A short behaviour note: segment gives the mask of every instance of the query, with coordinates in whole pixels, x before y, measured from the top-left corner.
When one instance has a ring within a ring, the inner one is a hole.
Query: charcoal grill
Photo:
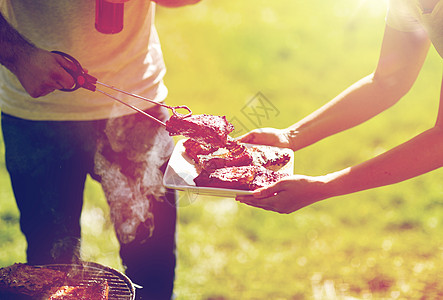
[[[81,264],[52,264],[41,266],[43,267],[61,271],[68,273],[67,278],[66,285],[88,286],[98,281],[106,280],[109,286],[108,300],[135,300],[135,287],[129,278],[122,273],[116,270],[96,263],[88,262],[84,262]]]

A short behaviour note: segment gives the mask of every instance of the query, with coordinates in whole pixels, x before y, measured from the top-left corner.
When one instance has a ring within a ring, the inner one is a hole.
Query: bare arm
[[[0,63],[16,75],[24,88],[32,97],[38,97],[46,95],[56,89],[71,87],[74,83],[72,78],[62,67],[69,68],[71,64],[60,56],[38,48],[28,41],[15,30],[5,19],[0,12]]]
[[[439,109],[436,122],[434,126],[410,140],[372,159],[357,165],[327,176],[331,185],[337,188],[330,188],[331,196],[344,194],[372,188],[397,183],[426,173],[443,166],[443,78],[442,80],[440,96]]]
[[[283,130],[265,129],[255,130],[240,139],[245,142],[264,144],[286,147],[298,150],[336,133],[343,131],[362,123],[382,112],[396,103],[412,86],[421,68],[429,48],[429,42],[424,32],[410,33],[400,32],[389,27],[386,27],[378,64],[375,72],[355,83],[325,105],[293,125]]]
[[[289,128],[290,134],[293,138],[290,143],[294,149],[299,149],[338,132],[348,129],[370,119],[395,104],[403,95],[407,93],[415,81],[425,59],[429,46],[429,42],[424,32],[414,33],[405,33],[386,27],[379,61],[375,72],[353,85],[327,104],[315,112]]]
[[[336,196],[348,194],[364,190],[397,183],[426,173],[443,166],[443,108],[443,81],[442,84],[442,93],[440,97],[440,108],[435,126],[404,143],[376,157],[355,166],[330,174],[322,176],[313,176],[295,175],[280,181],[275,184],[263,189],[256,190],[253,196],[238,197],[238,200],[247,204],[282,213],[289,213],[324,199]],[[403,53],[407,54],[411,52],[404,48],[409,44],[400,44],[397,51],[393,50],[387,52],[394,56],[386,56],[386,47],[382,50],[381,61],[374,76],[382,76],[379,78],[388,78],[395,76],[392,82],[394,87],[400,87],[402,92],[393,92],[389,91],[383,92],[381,96],[391,93],[391,97],[398,97],[407,91],[414,80],[423,61],[424,49],[427,49],[428,42],[424,40],[421,47],[422,51],[413,51],[417,55],[421,56],[419,60],[411,58],[411,63],[415,68],[407,64],[407,57],[402,57]],[[354,112],[363,116],[348,124],[354,124],[363,119],[371,116],[378,110],[372,108],[368,114],[355,107]],[[338,104],[334,101],[330,107],[315,113],[321,118],[326,113],[341,114],[334,111]],[[411,69],[415,70],[409,76],[398,74]],[[417,37],[413,37],[401,40],[410,42]],[[314,121],[310,119],[301,123],[305,125]],[[413,33],[398,33],[402,36],[413,35]],[[384,99],[390,103],[394,102],[388,97]],[[376,106],[381,110],[385,107],[381,104]],[[398,78],[403,78],[406,82],[398,82]],[[341,98],[350,101],[346,92],[345,97]],[[405,65],[400,64],[396,61],[403,61]],[[386,63],[382,60],[390,58]],[[338,129],[333,129],[328,132],[333,132]],[[389,30],[395,35],[395,31]],[[394,54],[406,50],[402,53]]]
[[[434,127],[420,134],[407,142],[396,147],[378,156],[360,164],[340,171],[323,176],[314,176],[294,175],[265,188],[254,191],[254,195],[238,197],[238,201],[257,207],[282,213],[290,213],[322,200],[333,197],[397,183],[429,172],[443,166],[443,124],[438,121]],[[440,108],[443,104],[443,94],[440,98]]]
[[[24,38],[6,21],[4,17],[0,13],[0,45],[2,46],[0,49],[0,63],[5,66],[13,72],[15,72],[17,68],[16,66],[21,57],[29,55],[36,47]]]

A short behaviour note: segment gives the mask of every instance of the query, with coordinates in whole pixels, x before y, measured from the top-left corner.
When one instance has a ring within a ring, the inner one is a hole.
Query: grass
[[[290,215],[280,215],[241,205],[230,199],[180,194],[178,237],[178,265],[175,291],[179,299],[344,299],[350,297],[361,299],[440,299],[443,293],[441,269],[443,265],[443,225],[441,221],[443,210],[443,171],[437,170],[420,177],[395,185],[327,200]],[[174,105],[186,104],[196,113],[224,115],[236,122],[237,134],[255,128],[258,123],[245,113],[259,91],[274,107],[271,115],[260,120],[261,127],[286,127],[325,103],[353,82],[373,71],[378,55],[387,3],[382,0],[360,1],[340,0],[332,1],[225,1],[205,0],[196,6],[177,9],[158,8],[157,24],[168,69],[166,82],[170,90],[168,102]],[[442,59],[432,49],[414,88],[399,104],[367,123],[295,153],[295,172],[303,174],[323,174],[358,163],[403,142],[433,125],[437,111]],[[109,219],[107,206],[99,185],[88,178],[83,217],[83,258],[121,269],[117,243]],[[25,243],[18,226],[18,215],[6,171],[2,167],[0,200],[0,267],[25,260]]]

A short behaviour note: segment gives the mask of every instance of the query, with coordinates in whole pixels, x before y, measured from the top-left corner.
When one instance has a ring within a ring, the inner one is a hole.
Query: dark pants
[[[94,157],[98,132],[104,129],[105,121],[29,121],[2,114],[2,125],[5,147],[5,159],[17,204],[20,211],[20,223],[21,229],[27,240],[27,259],[30,264],[71,263],[80,258],[80,240],[81,236],[80,219],[83,202],[83,195],[85,180],[88,173],[94,177]],[[121,244],[120,254],[128,276],[134,283],[144,287],[136,293],[139,299],[142,294],[142,299],[171,299],[176,259],[175,254],[175,236],[176,218],[175,195],[174,191],[168,191],[163,202],[153,201],[155,228],[153,236],[148,239],[141,237],[128,244]]]

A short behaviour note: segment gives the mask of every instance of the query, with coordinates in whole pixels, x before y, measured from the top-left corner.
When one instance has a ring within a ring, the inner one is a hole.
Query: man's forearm
[[[0,63],[15,73],[17,64],[19,59],[29,53],[35,46],[18,33],[6,20],[0,12]]]

